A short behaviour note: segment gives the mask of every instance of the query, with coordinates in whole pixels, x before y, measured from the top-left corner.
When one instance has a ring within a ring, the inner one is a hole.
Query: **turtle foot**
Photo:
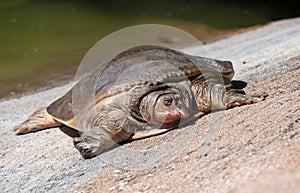
[[[225,107],[226,109],[239,106],[250,104],[256,103],[264,100],[264,99],[269,95],[265,93],[261,95],[257,96],[253,96],[237,93],[235,93],[235,94],[227,96],[226,102],[225,103]]]
[[[91,158],[96,156],[96,154],[95,154],[99,146],[100,145],[98,141],[91,139],[93,138],[79,137],[75,137],[73,140],[74,145],[78,151],[79,151],[82,156],[82,157],[86,159]]]
[[[116,144],[114,141],[110,140],[102,140],[96,139],[92,137],[88,136],[82,136],[80,137],[75,137],[73,140],[74,145],[84,159],[87,159],[92,158],[114,147]]]
[[[36,132],[45,129],[61,126],[62,124],[53,119],[52,116],[51,116],[47,113],[46,108],[43,108],[36,111],[25,121],[19,125],[14,127],[14,134],[16,135],[27,134],[25,133]]]

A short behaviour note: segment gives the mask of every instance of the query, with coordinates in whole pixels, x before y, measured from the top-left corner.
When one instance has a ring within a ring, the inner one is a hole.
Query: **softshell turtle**
[[[242,90],[233,88],[231,82],[234,72],[231,62],[212,59],[189,55],[182,52],[159,46],[145,45],[131,48],[106,61],[104,65],[100,65],[92,72],[83,78],[68,92],[63,96],[55,101],[46,108],[39,109],[35,112],[24,122],[14,128],[14,133],[18,135],[50,128],[59,127],[71,128],[78,131],[79,136],[74,136],[74,144],[84,158],[90,158],[100,154],[112,148],[122,142],[155,135],[178,127],[180,123],[184,122],[209,112],[257,102],[263,100],[263,96],[258,97],[246,95]],[[87,99],[87,93],[93,93],[93,97]]]

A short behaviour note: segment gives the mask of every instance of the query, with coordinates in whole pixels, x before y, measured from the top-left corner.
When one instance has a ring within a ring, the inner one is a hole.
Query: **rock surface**
[[[58,129],[47,130],[22,136],[13,136],[12,127],[24,120],[37,108],[45,106],[66,92],[71,85],[56,88],[21,98],[0,102],[0,186],[3,192],[184,192],[226,192],[230,193],[245,192],[271,192],[294,193],[299,192],[300,188],[300,55],[300,18],[271,23],[264,27],[204,46],[185,49],[189,53],[233,61],[236,72],[234,79],[248,81],[246,91],[250,94],[266,92],[270,94],[266,100],[260,103],[212,113],[205,116],[192,125],[157,136],[125,144],[90,160],[82,159],[72,143],[72,139]]]

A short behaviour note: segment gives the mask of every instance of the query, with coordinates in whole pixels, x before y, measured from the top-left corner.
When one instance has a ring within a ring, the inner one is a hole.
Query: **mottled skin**
[[[193,56],[164,47],[145,45],[129,49],[114,57],[103,65],[99,65],[95,70],[80,81],[65,95],[47,107],[36,111],[24,122],[14,128],[16,135],[34,132],[44,129],[56,127],[72,128],[79,131],[79,136],[74,136],[74,144],[84,158],[94,157],[114,147],[119,143],[158,134],[177,127],[181,124],[214,110],[220,110],[242,105],[258,102],[264,99],[264,96],[256,97],[246,95],[243,91],[232,88],[231,82],[234,72],[231,62]]]

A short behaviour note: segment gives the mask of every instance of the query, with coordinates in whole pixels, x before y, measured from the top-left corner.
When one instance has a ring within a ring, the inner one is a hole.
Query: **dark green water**
[[[98,1],[84,0],[80,1],[12,0],[13,1],[3,0],[0,5],[0,98],[11,96],[41,87],[48,88],[71,79],[74,75],[77,66],[88,49],[104,36],[121,28],[139,24],[156,23],[175,26],[191,33],[203,41],[228,30],[260,24],[278,19],[298,16],[299,3],[295,1],[286,1],[280,4],[275,4],[270,1],[220,1],[212,0],[198,1],[194,0],[136,1],[131,0],[109,1]]]

